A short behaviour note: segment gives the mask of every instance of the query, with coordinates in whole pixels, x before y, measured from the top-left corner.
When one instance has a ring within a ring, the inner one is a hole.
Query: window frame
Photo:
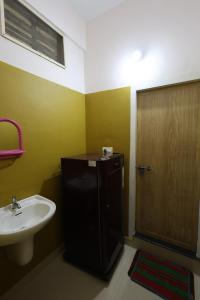
[[[45,17],[35,10],[31,5],[26,2],[22,0],[16,0],[20,3],[34,14],[44,22],[58,34],[62,37],[63,44],[64,64],[62,64],[42,53],[30,47],[24,43],[6,33],[5,24],[4,5],[4,0],[0,0],[0,35],[5,38],[26,49],[51,62],[64,69],[66,68],[65,53],[65,42],[64,33],[62,32]]]

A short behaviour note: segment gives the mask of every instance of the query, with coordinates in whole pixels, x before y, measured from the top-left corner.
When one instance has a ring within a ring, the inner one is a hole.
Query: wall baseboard
[[[1,296],[1,300],[7,300],[14,299],[16,294],[21,290],[22,290],[24,286],[28,283],[35,277],[53,260],[64,252],[64,245],[62,244],[52,252],[34,268],[26,275],[19,281],[13,286],[5,293]]]
[[[193,259],[196,259],[196,253],[192,251],[182,248],[179,246],[174,245],[168,242],[163,241],[155,238],[150,237],[146,235],[136,232],[134,236],[140,239],[161,247],[162,248],[169,249],[167,250],[173,251],[182,255],[189,257]]]

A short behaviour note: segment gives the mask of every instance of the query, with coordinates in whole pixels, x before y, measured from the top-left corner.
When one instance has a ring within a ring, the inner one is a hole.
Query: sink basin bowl
[[[49,220],[54,215],[56,208],[55,204],[50,200],[39,195],[35,195],[19,201],[18,202],[22,208],[16,210],[12,210],[10,205],[0,208],[0,246],[6,246],[14,244],[24,240],[32,236],[44,227]]]

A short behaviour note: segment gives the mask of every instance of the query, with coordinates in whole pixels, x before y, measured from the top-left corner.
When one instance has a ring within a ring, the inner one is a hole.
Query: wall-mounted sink
[[[55,203],[50,200],[39,195],[35,195],[19,201],[18,202],[22,208],[13,211],[10,204],[0,209],[0,246],[7,246],[7,253],[10,258],[19,264],[24,265],[32,259],[33,253],[33,235],[43,228],[52,217],[54,215],[56,208]]]

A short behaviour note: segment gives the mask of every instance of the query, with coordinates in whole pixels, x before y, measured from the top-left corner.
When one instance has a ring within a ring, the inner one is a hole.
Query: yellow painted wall
[[[4,248],[0,248],[0,268],[1,272],[0,289],[0,295],[22,277],[59,245],[62,240],[60,225],[60,180],[60,168],[59,170],[60,157],[84,153],[86,149],[85,140],[85,96],[79,93],[40,78],[8,65],[0,62],[0,117],[4,116],[15,120],[20,123],[23,129],[23,133],[24,145],[26,152],[22,157],[14,160],[0,160],[0,207],[10,202],[11,195],[16,195],[18,199],[36,194],[40,194],[49,198],[55,201],[57,206],[56,216],[52,220],[44,229],[35,236],[35,254],[32,262],[25,267],[19,267],[7,259],[4,252]],[[16,138],[12,129],[1,123],[0,140],[0,150],[4,147],[10,148],[16,145]]]
[[[128,185],[129,163],[130,133],[130,88],[125,88],[84,95],[0,62],[0,117],[6,117],[16,120],[22,126],[25,151],[24,155],[19,159],[0,160],[0,207],[10,203],[11,195],[16,195],[18,199],[24,198],[34,194],[40,194],[54,200],[57,206],[57,211],[55,216],[46,227],[35,236],[35,254],[31,263],[24,267],[18,266],[7,259],[4,247],[0,248],[0,264],[1,274],[0,295],[24,276],[62,242],[60,218],[61,195],[60,180],[60,157],[89,152],[101,152],[101,146],[113,146],[115,152],[125,153],[125,185],[123,210],[124,229],[127,233],[128,219]],[[16,147],[17,143],[15,130],[10,124],[0,123],[0,149]]]
[[[123,205],[123,216],[124,232],[127,233],[128,227],[128,207],[129,171],[130,143],[130,87],[114,89],[101,92],[89,94],[86,95],[86,139],[87,151],[88,153],[101,152],[101,146],[114,146],[114,152],[124,153],[125,157],[125,183]]]

